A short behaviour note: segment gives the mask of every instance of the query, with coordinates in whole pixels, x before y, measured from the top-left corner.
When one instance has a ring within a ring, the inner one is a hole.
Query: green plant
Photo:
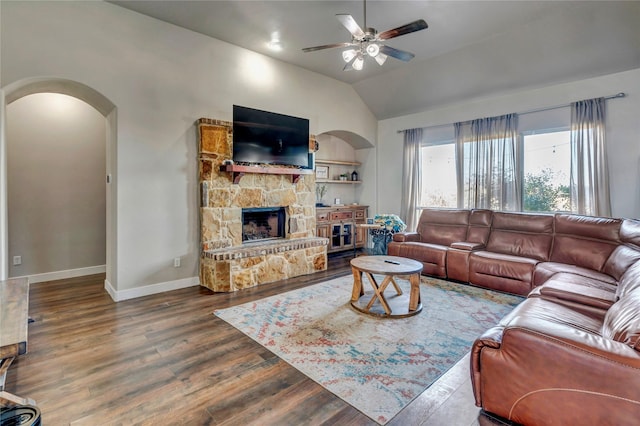
[[[546,168],[537,174],[528,174],[525,176],[524,189],[524,211],[541,212],[548,212],[570,210],[570,195],[569,186],[554,184],[554,174],[551,169]]]
[[[317,185],[316,188],[316,195],[318,200],[322,200],[328,189],[326,185],[322,184],[323,185]]]

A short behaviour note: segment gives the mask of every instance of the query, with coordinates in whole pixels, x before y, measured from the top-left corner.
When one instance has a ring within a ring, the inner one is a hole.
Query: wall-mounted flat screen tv
[[[309,120],[291,116],[234,105],[233,110],[233,162],[243,162],[257,164],[267,164],[297,166],[303,168],[309,168]]]

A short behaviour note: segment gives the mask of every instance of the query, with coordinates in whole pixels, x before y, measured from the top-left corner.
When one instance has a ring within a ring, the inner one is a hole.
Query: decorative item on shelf
[[[358,174],[356,170],[354,170],[351,174],[351,180],[354,181],[358,181]]]
[[[317,198],[316,207],[324,207],[326,206],[323,201],[323,199],[327,192],[327,186],[323,184],[321,185],[316,185],[316,196]]]
[[[387,245],[392,239],[394,233],[403,231],[406,229],[406,225],[396,214],[381,214],[374,217],[374,223],[382,225],[382,229],[372,229],[369,231],[372,236],[373,245],[372,254],[377,255],[387,255]]]
[[[328,179],[329,175],[329,167],[327,166],[316,166],[315,175],[316,173],[316,179]]]
[[[345,173],[343,173],[339,175],[339,180],[342,181],[346,181],[348,179],[348,175]]]

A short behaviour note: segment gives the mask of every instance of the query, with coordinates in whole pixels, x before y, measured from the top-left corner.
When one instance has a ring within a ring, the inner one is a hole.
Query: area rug
[[[378,318],[357,312],[349,305],[353,281],[352,275],[229,308],[215,311],[215,315],[226,321],[262,345],[319,384],[378,423],[385,424],[467,353],[478,336],[491,327],[523,300],[522,298],[446,281],[422,277],[421,286],[422,312],[412,317],[397,319]],[[398,279],[398,283],[405,293],[411,288],[407,280]],[[385,294],[394,294],[390,285]]]

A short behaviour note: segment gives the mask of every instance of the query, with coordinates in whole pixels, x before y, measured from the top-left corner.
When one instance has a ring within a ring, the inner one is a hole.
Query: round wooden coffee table
[[[350,261],[354,278],[354,282],[351,300],[351,304],[354,309],[367,314],[384,317],[406,317],[418,314],[422,309],[420,297],[420,276],[423,266],[420,262],[410,259],[394,256],[360,256]],[[408,296],[404,294],[394,278],[400,276],[408,276],[411,287]],[[362,277],[364,273],[372,287],[373,291],[364,291]],[[390,283],[396,289],[396,294],[385,297],[384,292]],[[374,274],[385,276],[379,285]]]

